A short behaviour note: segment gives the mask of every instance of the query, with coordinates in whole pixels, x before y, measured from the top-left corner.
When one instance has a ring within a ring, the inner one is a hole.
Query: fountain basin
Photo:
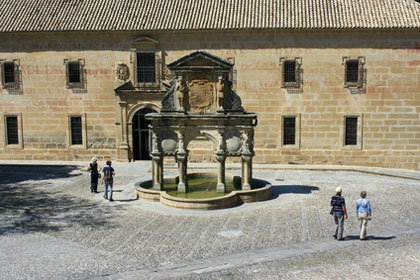
[[[215,196],[204,198],[196,198],[178,197],[173,195],[173,190],[178,180],[178,177],[164,179],[165,185],[168,185],[168,189],[161,191],[152,189],[152,181],[150,180],[139,182],[135,184],[135,195],[141,199],[159,202],[167,206],[184,209],[205,210],[223,209],[235,206],[242,203],[247,203],[266,200],[270,198],[272,194],[271,184],[265,181],[256,179],[252,180],[252,186],[251,190],[239,190],[237,184],[239,178],[232,175],[226,174],[227,188],[227,193],[223,194],[217,193],[214,192]],[[212,173],[192,173],[188,175],[188,180],[192,181],[197,178],[207,178],[212,179],[216,178],[216,174]],[[193,186],[190,186],[190,191],[194,192]],[[184,196],[186,194],[184,193],[178,195]],[[227,184],[231,181],[231,185]],[[233,183],[237,186],[235,187]],[[210,192],[214,190],[209,190]]]

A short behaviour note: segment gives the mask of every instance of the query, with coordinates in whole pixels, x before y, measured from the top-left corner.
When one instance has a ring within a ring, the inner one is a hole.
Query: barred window
[[[77,89],[84,89],[85,86],[84,81],[84,64],[83,59],[75,60],[67,60],[66,58],[65,62],[66,68],[66,78],[67,86],[68,88]]]
[[[358,121],[358,117],[346,117],[345,120],[345,145],[357,145],[357,139]]]
[[[69,83],[80,83],[80,62],[78,61],[72,61],[68,63],[68,69]]]
[[[156,81],[156,70],[155,57],[155,53],[148,53],[138,52],[137,55],[137,83],[155,83]]]
[[[74,145],[81,145],[83,144],[82,129],[82,118],[80,117],[72,117],[70,118],[71,130],[71,144]]]
[[[359,79],[359,61],[357,60],[348,60],[346,63],[346,82],[349,83],[358,83]]]
[[[16,77],[15,68],[15,63],[13,62],[4,62],[3,66],[4,76],[4,83],[8,84],[10,83],[14,83],[16,82],[15,75]]]
[[[295,83],[296,81],[296,61],[294,60],[288,60],[284,62],[284,67],[283,78],[285,83]]]
[[[357,93],[363,93],[365,88],[366,80],[366,73],[365,64],[366,60],[365,57],[343,57],[343,63],[345,72],[344,75],[344,83],[345,87],[349,88],[352,92]]]
[[[283,120],[283,145],[295,145],[296,143],[295,139],[296,137],[296,117],[284,117]]]
[[[15,144],[19,144],[18,131],[18,120],[17,116],[7,116],[6,119],[6,131],[7,143],[8,145]]]

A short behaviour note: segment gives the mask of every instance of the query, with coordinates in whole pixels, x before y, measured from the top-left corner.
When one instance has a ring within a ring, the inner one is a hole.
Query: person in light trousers
[[[368,220],[371,220],[372,218],[371,208],[370,203],[368,199],[366,199],[367,193],[366,191],[362,191],[360,194],[360,198],[357,200],[356,205],[356,210],[358,218],[360,222],[360,240],[364,240],[366,238],[367,226]]]

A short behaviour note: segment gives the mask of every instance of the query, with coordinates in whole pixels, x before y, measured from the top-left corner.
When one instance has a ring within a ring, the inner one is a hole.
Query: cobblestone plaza
[[[336,277],[343,279],[418,279],[420,275],[420,237],[419,204],[420,172],[373,168],[354,168],[339,166],[313,166],[255,165],[254,177],[267,180],[273,185],[273,198],[268,201],[242,205],[229,209],[213,211],[190,211],[169,208],[158,203],[136,200],[133,196],[133,183],[151,177],[150,162],[123,163],[115,164],[116,174],[114,203],[104,200],[101,194],[90,194],[89,177],[82,163],[25,165],[11,161],[0,164],[0,279],[330,279]],[[329,199],[338,185],[342,186],[348,207],[349,217],[345,224],[346,241],[338,242],[332,238],[333,222],[329,213]],[[366,190],[373,207],[373,220],[368,227],[368,241],[358,241],[358,226],[354,204],[361,190]],[[215,165],[190,165],[191,170],[211,170]],[[240,173],[239,165],[226,166],[231,174]],[[168,176],[177,172],[174,166],[166,165]]]

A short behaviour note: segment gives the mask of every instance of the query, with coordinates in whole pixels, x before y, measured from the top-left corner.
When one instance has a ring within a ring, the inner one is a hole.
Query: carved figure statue
[[[224,105],[225,91],[225,81],[222,76],[219,76],[218,82],[216,86],[217,95],[218,109],[223,109]]]
[[[178,77],[176,81],[176,96],[179,102],[180,110],[184,110],[184,94],[186,90],[186,88],[185,81],[182,80],[182,76],[178,76]]]

